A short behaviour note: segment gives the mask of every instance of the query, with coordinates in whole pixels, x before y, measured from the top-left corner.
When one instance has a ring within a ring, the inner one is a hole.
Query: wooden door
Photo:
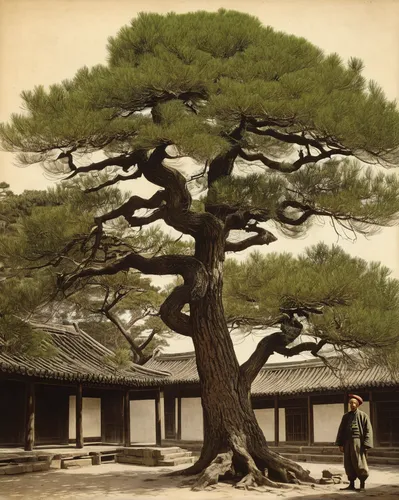
[[[35,404],[35,444],[39,445],[68,444],[69,432],[69,392],[66,388],[61,386],[41,385],[36,385],[35,392],[36,403]]]
[[[21,446],[24,442],[25,402],[26,388],[24,383],[12,381],[0,381],[0,445],[5,446]]]
[[[102,396],[101,409],[102,423],[101,421],[102,433],[102,443],[119,444],[123,443],[124,416],[123,397],[123,391],[111,391],[104,392]]]

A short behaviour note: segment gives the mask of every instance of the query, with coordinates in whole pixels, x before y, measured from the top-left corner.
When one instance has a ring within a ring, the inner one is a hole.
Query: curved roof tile
[[[252,385],[251,391],[253,395],[263,396],[276,395],[290,395],[304,393],[367,388],[397,386],[399,381],[395,380],[388,370],[382,366],[375,366],[359,369],[355,369],[340,362],[339,358],[333,358],[330,362],[331,368],[318,359],[313,359],[301,361],[269,364],[262,368]],[[182,353],[178,354],[168,354],[155,357],[148,361],[145,366],[156,370],[169,371],[171,375],[164,384],[199,383],[194,353]]]
[[[54,356],[46,357],[36,357],[24,355],[11,355],[0,351],[0,372],[22,374],[50,379],[97,383],[104,383],[137,387],[160,386],[164,379],[169,377],[168,373],[132,363],[130,367],[125,369],[115,369],[105,363],[104,356],[112,356],[113,353],[82,330],[67,326],[45,325],[34,324],[34,327],[50,334],[57,351]]]

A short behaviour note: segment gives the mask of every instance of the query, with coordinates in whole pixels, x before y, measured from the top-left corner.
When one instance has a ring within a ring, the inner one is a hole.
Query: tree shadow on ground
[[[395,500],[399,499],[399,485],[383,485],[367,488],[364,492],[354,491],[342,491],[339,489],[343,485],[336,485],[330,488],[335,490],[333,491],[329,491],[325,490],[321,491],[314,490],[312,493],[302,494],[298,491],[298,494],[292,498],[296,500],[316,500],[320,499],[325,500],[342,500],[357,499],[359,500],[369,498],[380,498],[380,500]]]
[[[77,498],[86,496],[97,499],[110,494],[115,495],[126,494],[143,495],[161,492],[171,488],[190,488],[181,484],[185,480],[181,477],[166,477],[167,470],[154,472],[146,470],[118,470],[117,465],[114,470],[108,466],[106,471],[104,466],[91,467],[87,473],[87,469],[53,470],[46,472],[5,476],[0,476],[0,499],[19,498],[39,499]]]
[[[340,485],[316,485],[313,489],[309,486],[299,486],[292,490],[274,490],[268,493],[253,491],[243,491],[226,484],[218,485],[215,489],[201,493],[192,492],[187,478],[181,477],[171,477],[166,475],[171,469],[162,469],[152,470],[148,468],[125,469],[118,464],[111,464],[88,468],[71,470],[60,470],[38,473],[9,476],[1,476],[0,481],[0,500],[23,499],[35,500],[88,499],[125,499],[146,498],[173,499],[177,498],[202,500],[206,498],[210,500],[224,498],[244,499],[265,498],[272,500],[282,498],[301,500],[344,500],[380,497],[380,500],[399,500],[399,486],[392,485],[372,486],[363,493],[339,491]]]

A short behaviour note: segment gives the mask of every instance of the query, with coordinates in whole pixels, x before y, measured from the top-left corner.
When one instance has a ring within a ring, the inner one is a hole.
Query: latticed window
[[[377,429],[378,442],[382,445],[399,446],[399,401],[392,401],[390,402],[377,402]]]
[[[286,417],[286,441],[297,442],[307,441],[308,437],[308,424],[307,407],[291,407],[285,409]]]

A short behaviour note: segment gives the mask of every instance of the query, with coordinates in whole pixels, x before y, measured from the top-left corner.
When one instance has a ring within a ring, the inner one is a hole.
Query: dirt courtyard
[[[119,464],[106,464],[104,465],[65,470],[54,470],[47,472],[0,477],[0,500],[18,499],[41,500],[104,500],[149,500],[153,499],[164,500],[204,500],[237,499],[254,500],[263,498],[267,500],[279,499],[314,500],[342,500],[352,498],[356,499],[377,497],[381,500],[399,500],[399,466],[372,467],[366,491],[361,494],[357,492],[344,492],[339,490],[343,485],[294,486],[289,490],[272,490],[268,492],[246,491],[237,489],[228,484],[221,484],[211,490],[203,492],[192,492],[189,485],[183,484],[188,480],[180,477],[165,477],[165,472],[170,472],[172,468],[158,467],[147,467]],[[314,478],[320,478],[322,470],[326,469],[343,474],[343,468],[334,464],[300,464],[311,471]]]

